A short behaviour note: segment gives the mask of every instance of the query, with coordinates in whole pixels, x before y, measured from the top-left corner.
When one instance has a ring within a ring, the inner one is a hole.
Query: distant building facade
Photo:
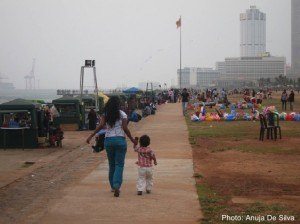
[[[241,57],[257,57],[266,52],[266,14],[262,12],[254,6],[251,6],[249,10],[248,8],[245,13],[240,13],[240,53]]]
[[[286,76],[286,57],[275,57],[266,51],[266,14],[262,12],[254,6],[252,6],[244,12],[240,14],[240,57],[231,57],[225,58],[225,62],[216,62],[216,68],[221,75],[217,82],[217,86],[223,88],[223,87],[227,88],[252,86],[258,83],[258,80],[262,78],[269,78],[272,80],[281,75]]]
[[[216,70],[212,68],[204,68],[190,67],[186,67],[182,69],[181,80],[180,79],[180,69],[177,70],[178,79],[178,83],[182,84],[181,85],[181,88],[206,88],[211,87],[216,85],[216,80],[220,78],[220,73]]]
[[[231,57],[225,58],[225,61],[216,62],[216,69],[208,68],[187,68],[182,69],[181,80],[179,74],[181,70],[177,69],[178,81],[182,88],[204,88],[216,86],[221,88],[225,87],[230,88],[250,86],[257,84],[259,79],[264,78],[264,79],[269,78],[272,80],[281,75],[286,76],[286,58],[273,56],[268,52],[266,52],[266,14],[262,12],[254,6],[252,6],[244,12],[240,14],[240,57]],[[293,0],[292,7],[294,10],[292,25],[294,25],[294,43],[293,51],[294,57],[294,71],[299,70],[299,78],[300,76],[300,41],[300,0]]]
[[[292,67],[293,75],[296,79],[296,77],[300,77],[300,1],[298,0],[292,0],[291,3],[291,23],[292,27],[291,32],[292,32],[291,39],[292,47],[291,45],[292,57]]]
[[[191,88],[191,86],[196,82],[192,81],[193,77],[192,78],[194,71],[195,73],[196,68],[184,67],[186,68],[181,69],[181,76],[180,73],[180,69],[177,69],[177,74],[178,86],[181,88]]]
[[[199,68],[197,71],[197,85],[195,85],[199,88],[213,87],[216,86],[216,82],[220,77],[220,73],[216,70],[212,68]]]
[[[226,64],[223,60],[223,62],[216,62],[216,69],[221,75],[226,73]]]
[[[237,84],[237,86],[252,83],[257,83],[259,79],[264,78],[269,78],[272,80],[281,75],[284,76],[286,75],[286,57],[274,57],[269,55],[262,57],[257,57],[227,58],[225,60],[225,74],[223,74],[217,82],[219,87],[225,87],[231,85]]]

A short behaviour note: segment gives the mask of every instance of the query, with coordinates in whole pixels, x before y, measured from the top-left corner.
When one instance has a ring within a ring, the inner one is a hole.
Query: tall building
[[[219,87],[239,87],[257,84],[259,79],[264,78],[269,78],[272,80],[281,75],[286,75],[286,57],[274,57],[268,52],[266,52],[266,14],[262,12],[254,6],[251,6],[246,12],[240,14],[241,32],[240,49],[241,53],[241,57],[226,57],[224,62],[216,62],[216,69],[221,73],[220,79],[216,80]]]
[[[240,51],[241,57],[256,57],[266,52],[266,14],[262,12],[254,6],[251,6],[249,10],[248,8],[245,13],[240,13]]]
[[[291,39],[292,47],[291,45],[292,57],[292,69],[295,77],[300,77],[300,1],[298,0],[292,0],[291,3],[291,10],[292,8],[291,15],[291,23],[292,27],[291,31],[292,31]]]

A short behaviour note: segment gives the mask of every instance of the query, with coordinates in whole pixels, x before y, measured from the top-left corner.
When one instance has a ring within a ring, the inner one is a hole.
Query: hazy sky
[[[245,11],[250,5],[254,5],[267,14],[267,50],[277,56],[285,56],[290,64],[291,44],[290,37],[291,29],[289,0],[120,0],[0,0],[0,72],[4,73],[14,83],[17,88],[25,88],[25,82],[24,78],[31,70],[32,58],[36,58],[35,78],[40,79],[40,88],[78,88],[80,68],[86,58],[96,59],[98,81],[100,88],[112,88],[123,85],[136,86],[138,82],[150,80],[171,83],[172,78],[176,82],[176,70],[179,66],[179,31],[174,23],[182,15],[182,43],[183,47],[182,66],[214,67],[216,61],[222,61],[226,57],[239,56],[239,36],[240,32],[239,13]],[[91,85],[89,78],[86,85]],[[87,75],[92,76],[88,70]]]

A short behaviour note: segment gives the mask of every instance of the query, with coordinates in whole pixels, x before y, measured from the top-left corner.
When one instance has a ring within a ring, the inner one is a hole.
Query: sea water
[[[46,89],[26,90],[22,89],[8,90],[1,90],[0,88],[0,104],[3,103],[19,98],[25,99],[28,100],[35,100],[40,99],[38,100],[43,100],[46,102],[52,102],[53,99],[56,99],[60,97],[60,96],[57,95],[57,91],[52,89]]]

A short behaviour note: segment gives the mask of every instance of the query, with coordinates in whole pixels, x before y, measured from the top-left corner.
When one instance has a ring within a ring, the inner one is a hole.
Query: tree
[[[289,84],[290,80],[285,76],[280,75],[280,76],[275,78],[275,83],[276,85],[285,86]]]

